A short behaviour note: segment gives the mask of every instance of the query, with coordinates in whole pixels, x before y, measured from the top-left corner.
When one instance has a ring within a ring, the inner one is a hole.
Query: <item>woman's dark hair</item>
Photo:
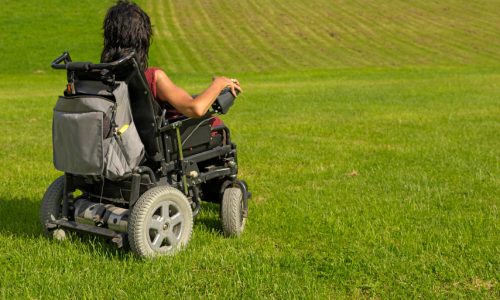
[[[152,35],[152,28],[149,17],[141,8],[134,3],[124,0],[120,0],[113,6],[109,8],[103,23],[104,39],[104,46],[101,55],[101,62],[109,62],[120,59],[128,54],[132,51],[135,51],[139,66],[143,72],[148,66],[148,53]]]

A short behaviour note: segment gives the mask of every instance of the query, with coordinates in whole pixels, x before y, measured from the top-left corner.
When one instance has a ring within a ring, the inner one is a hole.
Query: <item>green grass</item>
[[[75,59],[97,60],[99,56],[101,18],[110,2],[81,1],[69,4],[57,0],[49,3],[6,1],[0,13],[0,49],[6,59],[0,60],[0,118],[2,122],[0,141],[0,298],[248,298],[500,298],[499,182],[500,81],[497,2],[415,1],[410,5],[396,0],[380,4],[316,0],[312,2],[285,2],[171,1],[142,1],[154,21],[156,34],[151,56],[153,65],[163,65],[178,84],[195,93],[205,87],[211,73],[236,74],[246,89],[225,119],[238,145],[241,177],[248,181],[254,195],[246,231],[239,240],[222,237],[217,206],[207,204],[195,223],[194,234],[188,248],[176,256],[144,261],[91,237],[74,237],[64,243],[44,239],[38,220],[39,201],[50,182],[60,175],[52,166],[51,123],[52,108],[64,84],[65,74],[48,70],[48,62],[63,50],[70,49]],[[324,31],[331,28],[335,33],[330,41]]]

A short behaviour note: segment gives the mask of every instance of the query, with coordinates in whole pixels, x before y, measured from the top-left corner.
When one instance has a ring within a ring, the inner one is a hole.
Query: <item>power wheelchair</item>
[[[49,186],[44,195],[40,209],[40,219],[45,235],[64,240],[67,231],[73,231],[101,236],[110,240],[120,247],[129,245],[131,250],[140,257],[149,257],[172,254],[186,246],[191,237],[194,217],[198,214],[203,200],[220,204],[220,211],[223,233],[227,236],[238,236],[243,232],[248,213],[248,201],[251,196],[246,182],[237,178],[238,166],[236,146],[231,140],[230,130],[224,125],[212,128],[210,122],[217,115],[227,113],[235,99],[228,89],[222,92],[204,117],[167,119],[165,107],[161,107],[153,98],[144,75],[140,70],[134,53],[110,63],[73,62],[67,51],[52,62],[52,68],[66,70],[68,82],[63,96],[59,97],[54,109],[53,126],[53,154],[55,168],[65,173]]]

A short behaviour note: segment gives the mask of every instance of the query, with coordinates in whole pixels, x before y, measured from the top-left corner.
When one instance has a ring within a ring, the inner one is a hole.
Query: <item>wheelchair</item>
[[[238,179],[237,147],[231,140],[230,130],[224,125],[212,127],[210,122],[218,115],[227,113],[235,99],[229,90],[222,91],[207,114],[200,118],[183,117],[172,119],[166,118],[166,109],[155,101],[133,53],[116,61],[107,63],[72,62],[69,52],[65,52],[51,63],[52,68],[67,70],[67,84],[54,109],[52,130],[54,166],[65,174],[56,179],[45,192],[40,209],[40,221],[46,236],[64,240],[68,231],[100,236],[112,241],[119,248],[127,246],[139,257],[150,257],[173,254],[186,246],[191,238],[194,218],[200,210],[202,201],[217,203],[220,207],[220,215],[223,233],[229,237],[237,237],[243,232],[248,214],[248,204],[251,194],[245,181]]]

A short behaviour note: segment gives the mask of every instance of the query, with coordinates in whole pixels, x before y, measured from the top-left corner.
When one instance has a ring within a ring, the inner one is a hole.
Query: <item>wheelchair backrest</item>
[[[54,109],[53,130],[54,164],[57,169],[69,173],[81,175],[101,175],[112,180],[120,180],[130,174],[135,167],[139,166],[145,156],[148,164],[154,164],[162,160],[158,136],[158,124],[160,120],[158,104],[153,100],[143,73],[139,69],[134,56],[129,56],[119,61],[106,64],[93,64],[67,61],[65,65],[68,76],[68,84],[64,95],[59,98]]]

